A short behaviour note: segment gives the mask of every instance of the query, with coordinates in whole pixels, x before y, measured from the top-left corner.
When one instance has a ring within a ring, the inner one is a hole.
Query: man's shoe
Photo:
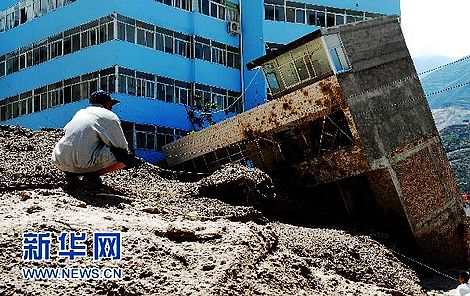
[[[65,172],[65,183],[63,189],[65,191],[73,191],[79,189],[81,185],[80,183],[79,174],[67,172]]]
[[[96,172],[91,172],[93,173],[88,173],[84,174],[83,179],[83,188],[86,190],[100,190],[103,186],[102,181],[98,173]]]

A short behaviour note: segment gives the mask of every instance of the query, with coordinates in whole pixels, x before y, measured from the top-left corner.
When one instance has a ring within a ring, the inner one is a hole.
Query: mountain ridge
[[[470,56],[466,56],[466,57],[451,63],[426,75],[420,76],[421,83],[427,97],[431,109],[441,109],[450,107],[454,107],[466,110],[470,110]]]

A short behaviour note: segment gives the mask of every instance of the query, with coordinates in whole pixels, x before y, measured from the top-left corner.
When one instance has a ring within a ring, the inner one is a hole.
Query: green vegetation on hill
[[[445,128],[441,133],[442,140],[447,153],[454,151],[461,149],[470,148],[470,124],[463,124],[461,125],[455,125]]]
[[[457,181],[458,186],[460,191],[470,193],[470,124],[463,124],[461,125],[455,125],[447,127],[440,132],[443,143],[447,153],[448,158],[450,162]]]

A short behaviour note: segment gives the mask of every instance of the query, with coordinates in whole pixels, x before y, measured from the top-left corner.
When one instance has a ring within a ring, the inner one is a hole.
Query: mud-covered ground
[[[144,163],[138,168],[111,174],[103,178],[107,190],[95,193],[78,190],[65,192],[62,188],[63,174],[50,165],[49,158],[53,146],[61,135],[61,131],[47,131],[35,132],[15,127],[0,126],[0,278],[0,295],[407,295],[444,294],[458,284],[432,271],[425,278],[389,249],[376,239],[380,233],[362,234],[346,229],[297,226],[267,219],[262,213],[247,204],[247,199],[265,199],[276,198],[269,176],[259,171],[237,166],[227,167],[197,182],[187,183],[163,178],[164,172],[157,167]],[[88,256],[71,261],[58,257],[55,245],[51,247],[51,260],[42,262],[24,262],[22,240],[24,232],[51,232],[54,240],[62,231],[87,232]],[[82,267],[121,267],[123,274],[121,280],[24,280],[20,270],[27,267],[48,267],[59,268]],[[118,261],[94,261],[91,255],[92,233],[118,231],[122,234],[122,259]]]

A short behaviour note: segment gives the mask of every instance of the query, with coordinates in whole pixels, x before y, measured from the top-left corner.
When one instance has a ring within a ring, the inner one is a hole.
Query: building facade
[[[319,28],[361,21],[381,15],[399,14],[399,1],[337,1],[306,0],[293,2],[282,0],[249,1],[223,0],[100,0],[5,0],[0,3],[0,124],[19,125],[34,129],[63,127],[77,110],[86,106],[88,94],[98,89],[106,90],[122,102],[113,109],[121,119],[130,144],[145,159],[155,162],[163,158],[162,147],[197,128],[188,115],[200,102],[212,104],[214,120],[219,121],[266,102],[266,81],[258,70],[248,71],[245,66],[249,62],[284,44]]]

